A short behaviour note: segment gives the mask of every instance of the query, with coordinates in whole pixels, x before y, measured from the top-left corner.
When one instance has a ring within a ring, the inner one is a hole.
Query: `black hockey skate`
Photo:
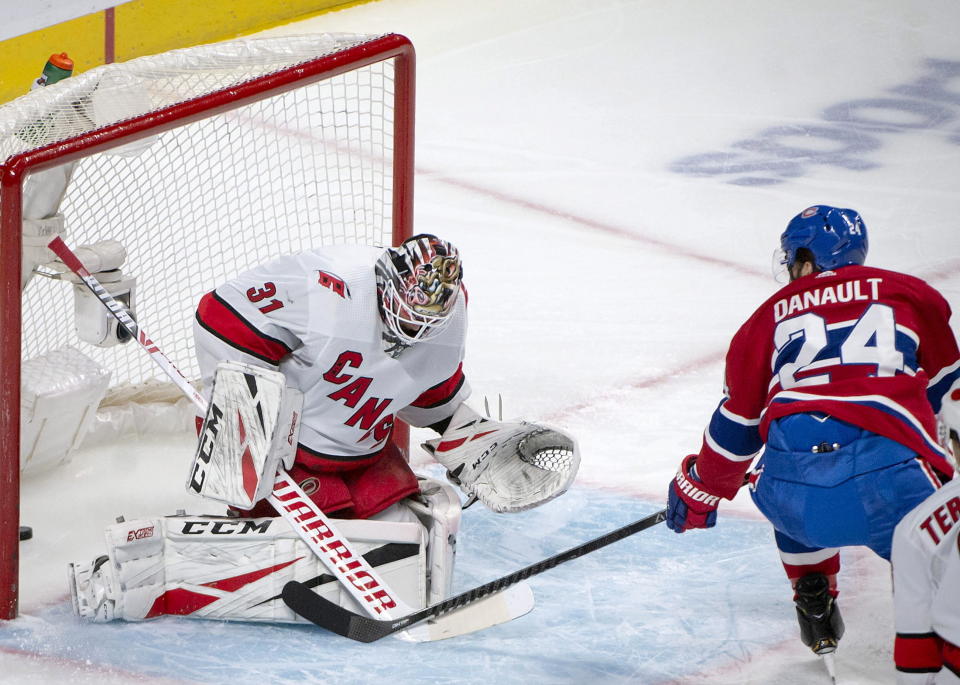
[[[797,597],[795,601],[802,642],[818,655],[830,654],[836,650],[838,643],[844,632],[844,625],[838,606],[829,591],[829,583],[826,576],[816,572],[798,579],[795,590]]]

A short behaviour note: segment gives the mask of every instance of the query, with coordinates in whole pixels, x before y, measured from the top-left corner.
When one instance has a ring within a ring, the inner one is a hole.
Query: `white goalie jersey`
[[[341,245],[319,249],[277,259],[247,271],[202,297],[194,326],[197,351],[205,388],[209,388],[218,362],[232,359],[282,371],[290,385],[303,392],[303,413],[299,439],[301,448],[323,457],[353,461],[377,452],[387,443],[396,417],[416,426],[427,426],[449,417],[470,392],[462,370],[466,324],[465,291],[458,300],[450,322],[438,336],[404,348],[385,343],[377,299],[374,265],[383,250],[379,248]]]

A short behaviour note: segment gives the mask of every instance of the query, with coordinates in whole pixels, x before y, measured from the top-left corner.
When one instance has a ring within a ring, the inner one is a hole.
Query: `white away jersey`
[[[892,553],[896,639],[895,656],[900,684],[960,682],[960,675],[955,674],[960,662],[952,663],[960,654],[957,649],[960,644],[960,522],[960,478],[954,478],[911,511],[895,528]],[[938,675],[934,670],[942,657],[944,664]],[[941,647],[940,639],[949,643]]]
[[[386,444],[396,416],[415,426],[425,426],[449,417],[470,392],[462,370],[466,324],[465,290],[461,291],[449,324],[436,338],[410,346],[395,359],[384,351],[373,267],[383,249],[370,247],[340,245],[283,257],[249,270],[204,296],[196,312],[195,339],[205,388],[209,388],[218,362],[229,358],[281,370],[289,383],[305,394],[299,444],[311,452],[348,461],[375,453]]]

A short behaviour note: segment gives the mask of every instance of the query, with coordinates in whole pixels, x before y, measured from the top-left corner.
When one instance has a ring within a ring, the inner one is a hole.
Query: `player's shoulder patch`
[[[316,281],[318,285],[329,290],[336,295],[344,299],[351,299],[350,289],[345,280],[341,278],[337,275],[329,271],[323,270],[316,270],[317,277]]]

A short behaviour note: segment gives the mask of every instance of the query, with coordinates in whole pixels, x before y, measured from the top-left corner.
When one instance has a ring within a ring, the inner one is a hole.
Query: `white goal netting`
[[[329,243],[390,244],[394,220],[395,58],[386,58],[353,68],[349,54],[369,62],[368,48],[379,37],[327,34],[237,41],[191,48],[100,67],[34,91],[0,108],[0,161],[59,141],[97,143],[99,134],[118,121],[135,121],[174,109],[189,115],[173,129],[163,130],[167,120],[161,115],[146,136],[113,149],[79,157],[59,209],[64,218],[67,243],[73,247],[108,239],[121,241],[128,254],[122,273],[136,278],[135,315],[147,333],[189,378],[197,373],[192,351],[191,326],[196,303],[205,292],[243,269],[275,256]],[[72,285],[34,275],[22,294],[22,355],[25,360],[64,345],[74,345],[111,372],[113,386],[135,384],[159,377],[159,370],[135,343],[104,348],[78,342],[74,327]],[[334,55],[334,75],[309,78],[283,91],[239,103],[231,101],[232,91],[262,82],[264,89],[290,68]],[[31,207],[31,184],[43,183],[43,170],[25,178],[23,215],[45,210]]]

